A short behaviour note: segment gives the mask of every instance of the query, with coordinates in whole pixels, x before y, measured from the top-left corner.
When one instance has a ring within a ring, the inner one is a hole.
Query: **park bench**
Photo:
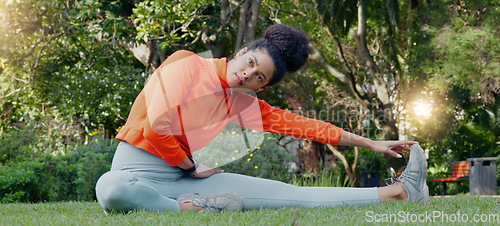
[[[443,183],[443,191],[444,189],[443,195],[447,195],[447,188],[446,184],[450,182],[457,182],[468,181],[469,179],[469,168],[470,170],[469,162],[465,161],[458,161],[453,163],[450,175],[450,177],[446,178],[437,178],[430,181],[433,182],[439,182]]]

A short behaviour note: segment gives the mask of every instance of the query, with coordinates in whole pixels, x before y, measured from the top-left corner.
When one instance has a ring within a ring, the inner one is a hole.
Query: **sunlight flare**
[[[415,115],[419,116],[423,116],[426,117],[431,116],[432,110],[432,108],[430,104],[428,103],[417,102],[414,108]]]

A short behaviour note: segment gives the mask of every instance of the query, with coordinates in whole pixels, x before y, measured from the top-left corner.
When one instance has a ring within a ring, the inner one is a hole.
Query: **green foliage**
[[[38,199],[46,195],[44,190],[40,189],[44,181],[43,173],[45,164],[38,159],[37,160],[29,161],[13,162],[0,167],[0,195],[1,193],[0,202],[13,202],[18,201],[27,202]]]
[[[378,171],[382,180],[385,178],[389,178],[391,175],[390,176],[389,166],[383,155],[364,148],[360,148],[359,153],[359,160],[358,164],[357,171],[358,176],[360,176],[362,172],[367,171]],[[350,158],[354,158],[352,153],[345,157]],[[399,169],[395,169],[396,172]]]
[[[114,1],[84,1],[73,6],[63,1],[36,1],[23,3],[11,1],[8,7],[1,7],[0,15],[9,19],[3,29],[10,32],[1,37],[7,42],[0,42],[0,60],[2,64],[2,95],[11,92],[0,100],[1,104],[10,104],[13,109],[2,109],[10,112],[10,124],[38,121],[38,114],[43,114],[44,108],[53,108],[54,112],[58,112],[71,123],[79,123],[86,135],[96,130],[103,130],[109,138],[113,136],[125,120],[133,100],[143,86],[145,78],[144,68],[122,44],[130,40],[131,31],[126,16],[130,2]],[[34,20],[31,28],[27,30],[26,23],[19,23],[29,12],[33,14],[28,17],[29,21]],[[35,114],[27,115],[23,108],[30,108]],[[15,120],[23,118],[27,121]]]
[[[5,146],[0,147],[0,153],[2,149],[9,155],[13,155],[16,151],[29,150],[29,155],[34,157],[49,153],[55,154],[60,153],[65,153],[69,150],[68,145],[79,140],[82,133],[80,125],[70,119],[56,110],[48,107],[38,108],[37,104],[40,104],[40,100],[31,95],[18,98],[18,101],[10,103],[11,108],[10,115],[11,113],[10,123],[5,121],[0,121],[0,129],[3,130],[0,134],[1,142],[5,142]],[[24,101],[31,102],[31,104],[24,104]],[[18,145],[25,146],[22,148]],[[8,146],[9,143],[13,146]]]
[[[54,155],[48,154],[38,157],[33,157],[28,155],[22,156],[18,156],[15,162],[11,161],[4,165],[0,166],[0,202],[30,202],[53,201],[88,200],[95,200],[95,185],[99,177],[110,169],[112,158],[118,142],[113,140],[96,137],[90,143],[83,145],[79,145],[71,149],[70,153]]]
[[[110,170],[113,156],[118,144],[117,140],[107,138],[95,137],[95,139],[90,143],[86,145],[76,147],[74,152],[79,158],[77,171],[77,180],[74,182],[76,186],[77,200],[96,200],[95,191],[95,186],[101,175]]]
[[[34,136],[34,134],[24,130],[16,130],[4,135],[0,136],[0,166],[10,162],[16,161],[17,157],[28,156],[32,156],[32,150],[30,146],[37,140]]]
[[[484,89],[481,84],[486,82],[489,77],[497,77],[500,73],[500,41],[498,38],[499,32],[489,27],[475,28],[477,27],[466,27],[457,31],[449,27],[440,32],[440,36],[436,37],[435,44],[437,48],[436,55],[432,65],[426,72],[434,75],[430,82],[440,91],[449,90],[453,85],[463,89],[470,89],[472,95],[484,93]]]
[[[293,177],[289,171],[289,166],[294,160],[294,156],[286,151],[285,149],[277,145],[276,140],[267,135],[263,143],[254,151],[238,160],[221,167],[219,168],[228,172],[252,176],[287,182]]]
[[[323,23],[327,25],[333,33],[334,31],[337,36],[344,36],[348,34],[350,28],[356,23],[357,13],[357,4],[366,4],[366,1],[360,1],[364,3],[360,3],[357,1],[341,1],[321,0],[317,1],[317,9],[322,16]]]
[[[137,33],[135,39],[147,42],[151,40],[161,40],[160,49],[165,50],[174,47],[180,46],[189,48],[198,41],[201,33],[208,34],[208,29],[216,29],[215,23],[220,25],[220,13],[219,4],[215,1],[198,1],[200,0],[178,2],[166,0],[154,1],[145,0],[136,4],[131,17],[136,25]]]
[[[109,62],[109,65],[116,65],[111,67],[82,70],[78,67],[81,62],[78,62],[77,67],[65,68],[51,74],[52,77],[50,81],[46,81],[42,86],[50,91],[51,95],[45,95],[50,102],[59,107],[64,115],[73,115],[86,123],[84,126],[87,134],[95,130],[102,129],[107,132],[106,136],[112,136],[116,134],[118,129],[125,121],[133,101],[139,92],[143,85],[145,80],[145,75],[142,70],[129,65],[121,67],[119,62]]]
[[[445,93],[457,87],[463,90],[469,90],[471,99],[477,99],[479,94],[483,99],[488,97],[491,90],[485,85],[490,77],[498,77],[500,65],[500,46],[498,26],[500,22],[500,9],[497,1],[470,1],[464,2],[442,1],[433,1],[422,5],[418,11],[418,18],[414,22],[415,31],[412,35],[413,46],[408,57],[409,72],[414,76],[421,77],[423,72],[428,76],[430,86],[434,89]]]

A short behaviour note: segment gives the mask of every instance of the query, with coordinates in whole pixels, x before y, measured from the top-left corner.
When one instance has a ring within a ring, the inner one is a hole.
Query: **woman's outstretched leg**
[[[182,194],[191,193],[197,193],[201,196],[210,196],[225,191],[229,191],[243,197],[247,209],[258,208],[307,207],[334,207],[340,205],[352,205],[376,203],[403,200],[428,202],[428,195],[425,188],[426,166],[425,157],[416,150],[412,150],[408,166],[396,184],[381,188],[354,188],[332,187],[300,187],[276,181],[242,175],[227,173],[216,174],[208,178],[191,178],[175,167],[171,167],[161,159],[147,152],[131,146],[125,143],[121,143],[113,161],[113,169],[101,177],[96,187],[99,202],[104,209],[117,211],[132,209],[142,209],[158,211],[200,210],[193,207],[189,201],[180,203],[175,200]]]
[[[409,162],[405,170],[395,183],[387,187],[375,188],[355,188],[333,187],[300,187],[279,182],[265,179],[227,173],[217,174],[205,179],[189,178],[185,178],[176,182],[173,186],[173,193],[189,191],[191,193],[200,193],[200,195],[206,195],[225,190],[233,192],[243,197],[247,208],[269,208],[292,207],[334,207],[340,205],[352,205],[378,203],[393,201],[404,201],[428,203],[428,190],[426,182],[427,170],[427,165],[423,151],[418,145],[413,145],[411,149]]]
[[[341,205],[353,205],[379,203],[379,200],[377,188],[355,188],[333,187],[301,187],[271,180],[230,173],[216,174],[208,178],[201,179],[195,178],[185,178],[172,183],[171,189],[172,195],[180,195],[184,193],[198,193],[202,196],[208,196],[223,191],[229,191],[237,194],[242,197],[245,203],[246,209],[271,208],[294,207],[333,207]]]

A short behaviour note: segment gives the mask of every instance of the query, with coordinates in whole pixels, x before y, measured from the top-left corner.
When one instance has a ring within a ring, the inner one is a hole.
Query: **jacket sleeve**
[[[337,145],[340,139],[343,129],[326,122],[301,116],[291,112],[270,106],[267,102],[250,96],[248,96],[240,99],[235,103],[244,103],[243,110],[238,110],[233,113],[233,118],[232,122],[239,124],[247,128],[261,131],[293,136],[297,138],[303,138],[313,140],[322,143]],[[253,98],[253,104],[249,103],[252,102],[249,98]]]
[[[195,54],[187,51],[181,51],[173,54],[151,75],[144,89],[147,112],[144,128],[144,136],[148,141],[156,150],[160,156],[172,166],[178,165],[186,156],[186,151],[183,150],[180,143],[175,139],[174,135],[182,135],[180,115],[179,108],[187,94],[195,72],[197,59]]]

